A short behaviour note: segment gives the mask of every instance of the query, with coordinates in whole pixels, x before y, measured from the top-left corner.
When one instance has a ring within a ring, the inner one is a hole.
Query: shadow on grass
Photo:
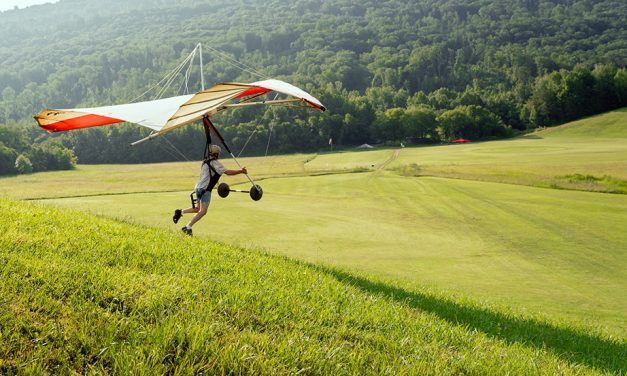
[[[478,330],[490,336],[509,343],[521,343],[525,345],[543,349],[569,362],[591,366],[603,371],[624,374],[627,370],[627,348],[626,344],[568,328],[560,327],[532,319],[517,318],[478,307],[465,305],[428,295],[408,291],[379,282],[371,281],[367,279],[327,267],[316,265],[312,265],[316,269],[332,276],[343,283],[347,283],[362,290],[367,293],[377,295],[394,300],[419,310],[431,313],[453,324],[460,325]]]

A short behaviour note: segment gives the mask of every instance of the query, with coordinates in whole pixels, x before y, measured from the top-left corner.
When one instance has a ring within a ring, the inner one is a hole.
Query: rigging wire
[[[180,73],[183,67],[184,66],[180,66],[176,72],[174,73],[176,74],[171,75],[169,79],[166,83],[157,94],[154,99],[159,99],[164,95],[166,91],[171,85]]]
[[[155,99],[161,98],[165,92],[171,85],[184,68],[187,63],[188,65],[188,71],[191,66],[196,53],[198,47],[196,47],[181,64],[174,69],[171,73],[169,78],[166,83],[157,94],[155,97]]]
[[[189,94],[189,87],[188,87],[190,75],[191,75],[192,65],[191,60],[185,73],[185,79],[184,83],[185,87],[185,94]]]
[[[176,93],[180,93],[183,95],[189,94],[189,86],[188,86],[192,65],[191,60],[185,72],[184,78],[184,80],[179,87],[179,88]]]
[[[208,49],[213,52],[227,62],[233,66],[241,70],[249,73],[255,76],[266,79],[270,79],[271,78],[257,71],[253,68],[237,60],[218,50],[209,46],[204,46]]]
[[[167,89],[169,88],[178,75],[182,72],[183,68],[187,65],[184,84],[181,85],[180,92],[183,85],[185,86],[185,92],[189,94],[189,89],[188,85],[193,61],[198,51],[202,48],[200,43],[192,50],[192,51],[180,64],[167,74],[159,81],[137,97],[130,101],[132,103],[143,97],[151,91],[165,83],[153,98],[154,99],[158,99],[162,97]],[[235,59],[224,53],[210,46],[205,46],[205,48],[214,53],[221,60],[240,70],[264,79],[271,79],[271,77],[265,75],[256,70],[252,67]],[[199,57],[202,61],[202,56]]]
[[[165,81],[171,81],[174,76],[178,75],[178,74],[186,64],[190,62],[195,55],[198,47],[196,47],[180,64],[171,71],[164,76],[161,80],[149,88],[144,92],[137,97],[130,101],[132,103],[136,101],[144,96],[151,91],[152,91],[159,86]]]
[[[249,142],[257,131],[257,127],[255,127],[255,128],[249,137],[240,151],[237,157],[241,155],[248,144]],[[266,149],[266,157],[268,152],[269,148],[271,133],[272,133],[272,129],[270,129],[267,146]],[[244,102],[257,97],[263,95],[263,93],[250,98],[243,101]],[[271,100],[276,100],[277,96],[278,98],[278,93],[274,95],[276,96]]]
[[[158,142],[156,142],[157,147],[159,148],[168,154],[174,159],[180,161],[181,161],[181,159],[169,149],[165,146],[162,144]]]
[[[174,150],[180,155],[187,161],[190,161],[185,154],[180,151],[168,138],[164,135],[163,139],[168,143],[173,150]]]
[[[248,144],[249,142],[257,131],[257,128],[255,128],[247,140],[237,156],[239,158]]]
[[[267,144],[265,153],[265,157],[267,157],[270,144],[271,137],[274,125],[272,125],[269,132]]]

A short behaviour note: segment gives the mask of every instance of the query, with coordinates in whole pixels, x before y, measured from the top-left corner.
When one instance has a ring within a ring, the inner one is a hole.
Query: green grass
[[[576,374],[625,373],[626,343],[572,326],[461,299],[455,299],[424,289],[411,289],[331,268],[311,265],[257,252],[186,237],[177,233],[92,216],[79,212],[1,199],[0,268],[0,374],[47,374],[92,373],[134,374],[243,374]]]
[[[432,176],[544,187],[615,193],[626,193],[627,173],[625,166],[627,159],[627,138],[585,140],[583,137],[574,139],[551,137],[540,138],[523,137],[515,139],[496,142],[404,149],[398,158],[389,166],[402,174],[405,166],[415,164],[419,176]],[[607,177],[602,181],[591,182],[571,181],[563,176],[576,174]]]
[[[627,285],[624,275],[627,265],[627,196],[556,190],[502,184],[433,178],[407,178],[388,173],[370,174],[341,174],[283,179],[268,179],[263,182],[265,193],[262,201],[254,202],[246,195],[234,193],[226,199],[214,198],[207,218],[194,227],[195,235],[245,247],[260,247],[274,253],[380,276],[410,286],[428,286],[452,293],[544,313],[550,317],[566,318],[624,336],[627,332],[627,300],[623,298]],[[80,207],[92,213],[164,228],[179,229],[170,221],[173,208],[189,205],[187,192],[164,193],[69,198],[45,202],[66,207]]]
[[[623,109],[555,127],[541,130],[525,136],[506,141],[474,144],[456,145],[457,149],[454,153],[450,148],[425,148],[406,153],[398,160],[398,164],[406,164],[410,160],[421,168],[421,175],[447,177],[565,189],[619,193],[627,193],[627,109]],[[593,181],[570,180],[567,175],[590,175],[599,178]]]
[[[565,138],[578,138],[593,139],[606,138],[611,139],[620,138],[624,139],[627,138],[627,126],[625,120],[627,116],[627,108],[621,109],[579,120],[558,127],[546,128],[535,133],[544,137]]]
[[[565,189],[619,193],[627,193],[627,109],[622,109],[560,126],[541,130],[515,139],[492,142],[477,142],[466,144],[407,148],[396,150],[386,149],[371,151],[320,155],[305,165],[311,172],[324,169],[340,171],[355,168],[370,168],[374,170],[384,167],[404,176],[430,176]],[[587,175],[603,178],[593,182],[574,181],[563,176],[576,174]]]
[[[176,191],[188,189],[195,184],[200,169],[198,161],[188,162],[124,165],[79,165],[75,170],[46,172],[27,175],[9,176],[0,177],[0,196],[22,199],[53,198],[63,197],[94,196],[106,194],[120,194],[153,192]],[[255,178],[263,179],[267,177],[296,176],[305,174],[304,163],[315,156],[312,155],[296,154],[285,156],[274,156],[255,158],[242,158],[240,162],[255,172]],[[228,179],[233,183],[248,181],[244,176],[240,175]],[[237,169],[238,167],[230,158],[223,162],[227,168]]]

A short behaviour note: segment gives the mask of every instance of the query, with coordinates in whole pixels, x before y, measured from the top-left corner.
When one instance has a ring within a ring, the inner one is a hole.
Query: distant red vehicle
[[[459,139],[454,140],[451,142],[456,143],[466,143],[471,142],[470,140],[461,138]]]

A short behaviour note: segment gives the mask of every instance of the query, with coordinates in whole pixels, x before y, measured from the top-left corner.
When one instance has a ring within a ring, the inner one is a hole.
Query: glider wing
[[[324,111],[324,106],[315,98],[303,90],[285,82],[273,79],[246,84],[236,83],[226,83],[218,84],[211,88],[194,94],[143,102],[102,107],[67,109],[45,109],[34,117],[40,126],[50,132],[63,131],[123,122],[130,122],[147,127],[159,133],[165,133],[199,119],[206,115],[210,116],[223,109],[225,105],[235,99],[245,100],[246,98],[274,91],[294,98],[313,108]]]

